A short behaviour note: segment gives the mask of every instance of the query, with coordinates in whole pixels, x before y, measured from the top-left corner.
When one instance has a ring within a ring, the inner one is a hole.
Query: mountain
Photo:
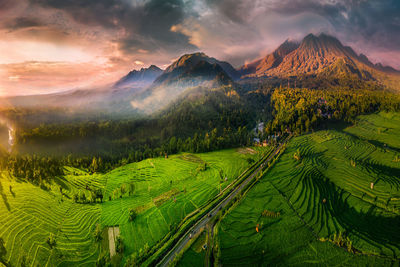
[[[151,67],[146,68],[142,68],[139,70],[134,70],[130,71],[127,75],[120,79],[115,85],[115,87],[124,87],[133,86],[137,87],[140,86],[140,87],[149,85],[154,82],[155,79],[162,74],[163,70],[158,67],[154,65],[149,66]]]
[[[294,77],[304,77],[308,76],[333,79],[338,78],[342,79],[349,78],[354,80],[373,81],[377,81],[385,85],[390,80],[393,74],[396,78],[400,76],[400,72],[390,67],[385,67],[379,64],[374,64],[363,54],[358,55],[351,47],[345,46],[336,38],[322,33],[317,36],[313,34],[306,35],[299,45],[293,42],[286,41],[276,50],[264,58],[245,65],[239,70],[243,77],[277,77],[281,78]]]
[[[263,75],[267,71],[278,66],[282,61],[285,56],[291,52],[299,47],[299,43],[287,40],[282,44],[272,53],[263,58],[250,63],[245,65],[239,69],[240,76],[251,74],[259,74]]]
[[[152,112],[160,109],[179,97],[184,92],[189,89],[198,87],[211,88],[219,87],[223,85],[227,85],[232,84],[233,80],[231,75],[237,77],[237,71],[228,63],[219,61],[213,58],[208,57],[203,53],[185,54],[184,55],[167,67],[163,74],[158,77],[150,87],[145,90],[131,101],[131,106],[135,109],[147,112]],[[230,76],[226,70],[228,70],[231,74]]]
[[[203,53],[194,53],[192,54],[186,54],[182,56],[177,60],[167,67],[161,76],[156,79],[155,83],[162,83],[167,80],[172,80],[177,78],[181,75],[190,72],[194,73],[192,69],[199,63],[203,61],[208,63],[212,65],[215,64],[219,65],[226,74],[233,80],[239,79],[239,74],[233,67],[233,66],[226,62],[217,60],[217,59],[210,57]]]

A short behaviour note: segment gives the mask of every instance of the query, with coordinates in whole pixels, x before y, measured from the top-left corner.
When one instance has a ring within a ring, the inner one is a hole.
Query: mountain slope
[[[241,70],[243,77],[276,77],[280,78],[297,77],[305,77],[307,76],[345,79],[367,81],[372,81],[392,87],[396,87],[394,80],[400,80],[400,72],[390,67],[385,67],[379,64],[374,64],[363,54],[358,55],[351,47],[344,46],[339,40],[334,37],[324,34],[317,35],[309,34],[302,41],[297,48],[292,44],[286,41],[276,51],[262,59],[243,66]],[[282,53],[278,54],[282,47],[285,48]],[[392,84],[388,85],[391,80]]]
[[[199,62],[204,61],[210,64],[215,64],[219,65],[228,76],[233,80],[239,78],[239,74],[228,62],[220,61],[214,58],[210,57],[203,53],[194,53],[192,54],[186,54],[182,56],[177,60],[167,67],[162,75],[156,79],[155,83],[161,83],[168,79],[172,79],[178,76],[192,68],[198,64]]]
[[[243,66],[239,69],[241,76],[251,74],[259,74],[261,75],[270,69],[278,66],[282,61],[285,56],[294,50],[298,48],[299,44],[295,42],[287,40],[282,44],[272,53],[263,58],[250,63]]]
[[[157,77],[161,75],[163,71],[155,65],[151,65],[150,67],[146,68],[142,68],[139,70],[133,70],[130,72],[125,76],[118,81],[115,85],[117,87],[136,86],[140,85],[141,86],[150,85]]]
[[[175,99],[187,89],[200,86],[208,88],[212,88],[230,84],[233,82],[231,77],[219,63],[221,62],[209,57],[202,53],[186,54],[173,63],[156,79],[152,85],[137,97],[134,98],[131,102],[132,108],[148,112],[153,112],[165,106]]]

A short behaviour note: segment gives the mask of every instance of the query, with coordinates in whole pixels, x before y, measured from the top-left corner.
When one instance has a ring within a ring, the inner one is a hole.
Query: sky
[[[287,39],[300,40],[309,33],[318,33],[322,32],[336,36],[346,45],[352,46],[356,52],[366,54],[373,63],[379,62],[400,69],[400,0],[212,0],[0,0],[0,96],[42,94],[82,88],[97,88],[109,86],[132,69],[138,69],[154,64],[164,68],[183,54],[201,51],[220,60],[228,61],[236,67],[266,55]]]

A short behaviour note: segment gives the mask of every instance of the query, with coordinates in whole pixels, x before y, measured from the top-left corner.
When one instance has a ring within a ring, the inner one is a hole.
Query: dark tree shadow
[[[3,189],[3,187],[0,181],[0,193],[2,197],[4,203],[8,211],[12,210],[11,209],[10,205],[7,199],[7,197],[4,192]]]

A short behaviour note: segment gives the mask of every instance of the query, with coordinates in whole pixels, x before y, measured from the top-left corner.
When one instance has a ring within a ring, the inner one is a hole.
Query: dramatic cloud
[[[237,66],[269,53],[287,38],[299,39],[311,32],[315,33],[324,32],[337,36],[344,44],[353,46],[357,52],[362,52],[376,62],[380,61],[400,69],[400,2],[395,0],[246,0],[49,0],[0,0],[0,94],[23,94],[52,92],[71,88],[94,87],[100,84],[110,84],[133,68],[139,68],[153,64],[164,67],[182,54],[198,51],[203,51],[211,56],[228,61]]]

